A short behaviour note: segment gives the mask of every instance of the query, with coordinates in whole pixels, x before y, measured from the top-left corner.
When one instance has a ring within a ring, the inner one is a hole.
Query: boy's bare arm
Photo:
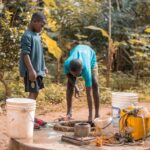
[[[72,86],[74,87],[75,91],[75,97],[80,97],[79,87],[78,86],[76,81],[76,77],[71,78],[73,77],[69,77],[72,75],[68,74],[67,75],[68,79]]]
[[[34,81],[36,80],[37,76],[37,74],[34,69],[31,62],[30,58],[28,54],[24,54],[23,57],[24,62],[28,70],[29,76],[29,80]]]

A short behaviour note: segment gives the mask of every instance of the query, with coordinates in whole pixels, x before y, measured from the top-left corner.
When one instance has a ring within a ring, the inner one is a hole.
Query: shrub
[[[65,96],[66,90],[64,86],[60,84],[51,83],[43,89],[40,93],[38,99],[40,101],[48,101],[52,104],[57,104],[62,102],[65,98]]]

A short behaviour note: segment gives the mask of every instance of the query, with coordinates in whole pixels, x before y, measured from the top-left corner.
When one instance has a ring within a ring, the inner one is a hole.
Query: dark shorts
[[[36,80],[37,81],[30,81],[28,76],[27,74],[25,78],[24,76],[25,91],[26,92],[34,92],[32,93],[36,92],[39,92],[40,89],[44,88],[43,77],[42,76],[38,76]]]

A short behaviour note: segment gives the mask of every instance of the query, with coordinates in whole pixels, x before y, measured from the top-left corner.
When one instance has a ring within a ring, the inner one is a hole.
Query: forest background
[[[24,92],[23,79],[19,76],[18,64],[20,53],[20,40],[24,30],[26,30],[32,15],[36,11],[43,11],[47,18],[47,24],[41,35],[45,52],[45,56],[47,67],[50,73],[45,78],[45,89],[42,90],[38,98],[38,109],[44,108],[48,110],[50,105],[57,105],[65,103],[66,82],[66,78],[63,72],[63,64],[69,53],[66,49],[67,42],[71,39],[77,40],[81,43],[88,44],[96,51],[99,70],[99,80],[101,99],[101,103],[110,103],[112,91],[122,91],[135,92],[139,93],[139,101],[150,101],[150,0],[0,0],[0,104],[3,105],[7,97],[27,97],[27,93]],[[84,83],[82,78],[79,78],[78,82],[81,92],[81,97],[79,98],[82,102],[85,96]]]

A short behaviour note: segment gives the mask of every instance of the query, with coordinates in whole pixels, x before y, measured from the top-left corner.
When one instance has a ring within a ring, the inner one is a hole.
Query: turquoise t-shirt
[[[25,77],[27,72],[27,69],[23,60],[23,56],[24,54],[28,54],[31,60],[32,65],[36,72],[38,76],[44,76],[45,72],[45,62],[43,52],[43,48],[42,46],[41,39],[38,33],[30,31],[31,30],[26,30],[23,35],[21,39],[21,53],[19,65],[20,73],[22,77]]]
[[[77,45],[77,46],[73,48],[70,52],[70,54],[67,60],[65,61],[64,66],[64,70],[65,74],[68,74],[70,72],[69,65],[70,67],[70,62],[74,59],[80,59],[82,63],[82,69],[81,76],[84,78],[85,82],[85,86],[87,87],[91,87],[92,85],[92,73],[91,71],[96,65],[97,64],[95,51],[90,47],[86,45]]]

